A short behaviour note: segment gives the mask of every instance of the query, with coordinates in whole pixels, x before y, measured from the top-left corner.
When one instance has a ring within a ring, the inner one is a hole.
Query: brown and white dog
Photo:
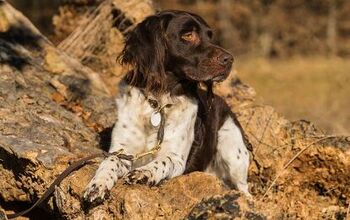
[[[225,181],[234,185],[248,196],[247,174],[249,163],[249,154],[242,130],[236,118],[224,100],[212,93],[212,83],[223,80],[229,75],[233,61],[232,55],[222,48],[214,44],[212,40],[212,30],[202,18],[192,13],[171,10],[161,12],[147,18],[134,29],[127,37],[125,47],[121,55],[121,63],[134,66],[134,71],[129,72],[119,86],[119,93],[116,99],[118,111],[118,119],[115,124],[112,134],[112,140],[109,152],[115,152],[123,148],[125,153],[133,155],[148,151],[157,144],[158,123],[151,121],[155,110],[149,100],[157,100],[157,104],[161,106],[169,104],[172,106],[164,109],[164,138],[159,152],[155,155],[140,164],[133,164],[129,161],[120,159],[116,156],[110,156],[101,163],[95,175],[86,188],[84,199],[88,202],[94,202],[103,200],[119,178],[124,178],[128,184],[138,183],[154,185],[165,179],[169,179],[193,171],[203,171],[211,173]],[[207,85],[207,90],[203,91],[199,87],[200,83]]]

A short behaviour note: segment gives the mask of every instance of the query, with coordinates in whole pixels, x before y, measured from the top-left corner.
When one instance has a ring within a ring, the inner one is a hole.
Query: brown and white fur
[[[164,32],[169,44],[169,36],[174,32],[181,31],[179,26],[190,26],[190,21],[196,22],[196,31],[201,28],[209,31],[209,27],[199,16],[185,12],[173,11],[165,11],[148,18],[138,26],[127,40],[123,55],[123,62],[135,65],[139,75],[134,72],[130,73],[119,85],[119,93],[116,99],[118,111],[118,118],[113,129],[111,146],[108,152],[115,152],[121,149],[127,154],[135,155],[149,150],[156,145],[158,128],[151,125],[150,121],[151,115],[155,110],[147,99],[152,98],[158,101],[158,105],[173,104],[168,108],[164,109],[165,124],[164,129],[164,139],[161,145],[161,149],[156,155],[147,158],[136,164],[132,164],[115,156],[108,157],[101,163],[95,175],[86,188],[84,199],[89,202],[100,201],[105,198],[118,179],[123,178],[126,183],[131,184],[138,183],[142,184],[155,185],[166,179],[172,178],[193,171],[204,171],[217,176],[223,180],[234,185],[248,196],[247,174],[249,163],[249,154],[242,129],[233,113],[223,99],[215,95],[211,91],[212,82],[221,80],[227,77],[232,63],[232,56],[221,48],[211,43],[209,38],[202,37],[200,33],[194,38],[185,37],[184,39],[193,41],[188,44],[189,52],[203,58],[198,66],[191,66],[180,60],[179,53],[175,56],[168,44],[165,48],[169,51],[159,51],[156,44],[161,44],[156,38],[152,38],[157,31]],[[146,45],[153,45],[156,49],[154,57],[140,58],[137,49],[133,44],[138,44],[146,34],[151,35],[145,40],[143,50],[151,49]],[[165,65],[160,69],[151,65],[152,59],[160,59]],[[207,91],[201,90],[198,86],[199,81],[208,85]],[[204,44],[206,40],[208,45],[199,50],[199,42]],[[186,50],[186,41],[183,46],[178,46],[177,50]],[[201,66],[204,62],[209,72],[206,73]],[[188,60],[190,55],[180,54]],[[195,44],[199,52],[193,52]],[[162,25],[161,27],[157,26],[152,30],[152,25]],[[209,52],[202,54],[206,47]],[[212,62],[217,59],[220,65]],[[147,65],[155,69],[146,69]],[[164,59],[171,59],[170,63]],[[148,43],[149,38],[154,39]],[[156,73],[164,75],[151,75]],[[159,58],[159,53],[164,57]],[[132,50],[130,55],[128,49]],[[147,62],[142,63],[146,58]]]

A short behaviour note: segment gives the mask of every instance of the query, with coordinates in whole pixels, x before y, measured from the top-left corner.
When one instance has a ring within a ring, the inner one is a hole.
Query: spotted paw
[[[124,179],[125,183],[129,185],[134,184],[141,184],[154,185],[155,183],[152,179],[153,175],[152,174],[149,170],[133,170],[126,175]]]
[[[96,181],[93,179],[89,184],[86,189],[83,197],[84,201],[90,203],[102,203],[104,199],[106,199],[109,195],[109,190],[106,184],[105,184],[101,181]]]

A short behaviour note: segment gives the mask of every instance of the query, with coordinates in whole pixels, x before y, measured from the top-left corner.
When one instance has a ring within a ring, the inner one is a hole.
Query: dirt
[[[215,92],[224,97],[238,117],[253,147],[249,172],[249,189],[253,196],[251,200],[226,187],[216,178],[204,173],[194,173],[178,177],[164,182],[155,188],[139,185],[127,186],[120,182],[113,189],[108,200],[95,207],[85,207],[81,200],[84,188],[96,170],[98,163],[91,163],[75,172],[62,182],[53,195],[40,209],[68,219],[122,218],[127,219],[176,219],[180,218],[197,219],[215,218],[232,219],[346,219],[350,200],[350,136],[330,136],[317,129],[311,122],[305,121],[290,122],[276,112],[272,107],[263,105],[256,101],[256,92],[238,79],[237,74],[233,71],[230,78],[216,87]],[[48,68],[42,72],[39,64],[27,64],[27,69],[15,69],[7,63],[1,63],[1,68],[7,68],[8,75],[1,74],[0,85],[7,85],[8,90],[16,88],[14,82],[23,82],[21,75],[29,76],[33,68],[38,77],[32,82],[40,82],[31,97],[23,96],[15,99],[8,93],[0,93],[0,97],[4,104],[0,110],[6,117],[1,117],[0,142],[0,171],[1,181],[0,188],[2,203],[19,202],[31,203],[40,197],[51,181],[72,161],[94,152],[98,152],[101,145],[98,140],[102,131],[106,132],[107,140],[109,127],[105,123],[110,123],[114,116],[109,119],[102,117],[106,109],[114,109],[113,104],[104,100],[112,100],[112,95],[101,94],[98,84],[94,88],[100,92],[93,93],[88,89],[84,101],[97,104],[92,110],[89,104],[74,104],[74,99],[64,99],[65,103],[59,103],[63,98],[53,93],[58,92],[64,97],[59,85],[52,88],[49,78],[60,74],[57,68]],[[46,130],[45,124],[37,123],[35,132],[23,128],[30,125],[43,115],[43,111],[33,113],[37,108],[44,109],[48,119],[54,111],[59,112],[56,122],[64,112],[67,121],[61,122],[73,127],[66,131],[66,140],[71,140],[73,144],[68,146],[66,141],[56,142],[51,138],[65,128],[57,129],[54,122],[51,129]],[[105,69],[112,72],[99,75],[103,82],[120,77],[112,73],[113,68],[109,68],[108,63],[101,62]],[[114,42],[122,40],[119,34],[114,35],[104,34],[112,38],[102,42],[101,47],[112,47]],[[59,61],[64,64],[59,67],[66,71],[67,66],[80,61],[85,56],[68,61],[59,57]],[[23,108],[17,110],[14,106],[14,100],[18,100],[23,104]],[[25,78],[29,92],[34,87],[30,78]],[[13,48],[20,59],[29,53],[20,53],[21,49]],[[105,87],[111,93],[115,92],[113,86],[106,83]],[[86,114],[93,111],[94,118],[90,119]],[[87,81],[92,80],[85,74],[80,75]],[[70,95],[74,97],[76,90],[68,90]],[[27,51],[38,52],[35,48],[29,47]],[[9,43],[0,37],[3,46]],[[90,124],[99,124],[100,130]],[[59,82],[65,85],[63,78],[59,78]],[[95,99],[91,95],[104,98]],[[98,107],[102,101],[104,108]],[[92,64],[88,68],[97,67]],[[16,94],[17,90],[9,90]],[[119,31],[113,27],[113,32]]]
[[[234,78],[231,83],[227,82],[218,89],[219,93],[227,97],[228,102],[232,104],[233,110],[238,114],[239,119],[253,146],[253,161],[249,171],[250,189],[254,196],[255,203],[268,218],[275,219],[296,218],[307,219],[345,219],[350,196],[350,160],[349,156],[350,150],[350,138],[345,136],[330,136],[318,130],[310,121],[300,121],[290,122],[277,114],[272,107],[256,104],[254,100],[255,92],[250,88],[244,85],[240,85]],[[242,99],[242,89],[249,92],[244,93],[246,97]],[[235,85],[232,89],[228,89],[228,84]]]

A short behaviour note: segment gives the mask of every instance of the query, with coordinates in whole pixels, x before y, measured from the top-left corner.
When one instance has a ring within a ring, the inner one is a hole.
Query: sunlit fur
[[[129,72],[119,86],[119,93],[116,99],[118,111],[118,118],[113,129],[111,146],[109,151],[113,152],[123,149],[125,153],[133,155],[147,151],[154,147],[157,141],[158,127],[154,127],[150,122],[151,115],[155,111],[147,99],[157,99],[159,107],[171,103],[171,107],[165,109],[164,139],[159,152],[151,157],[147,157],[133,164],[113,156],[106,159],[101,163],[95,175],[86,188],[84,199],[89,202],[102,201],[118,179],[123,178],[125,183],[130,184],[140,183],[150,185],[158,184],[163,180],[172,178],[182,174],[194,171],[205,171],[217,176],[248,195],[247,174],[249,163],[248,143],[244,138],[244,134],[234,114],[224,100],[212,92],[212,82],[224,80],[229,74],[233,61],[232,55],[212,42],[212,31],[202,18],[190,13],[178,11],[164,11],[147,18],[134,29],[127,37],[125,47],[120,57],[121,63],[132,66],[133,70]],[[200,90],[199,83],[207,85],[207,91]],[[192,31],[195,35],[186,37],[187,33]]]

